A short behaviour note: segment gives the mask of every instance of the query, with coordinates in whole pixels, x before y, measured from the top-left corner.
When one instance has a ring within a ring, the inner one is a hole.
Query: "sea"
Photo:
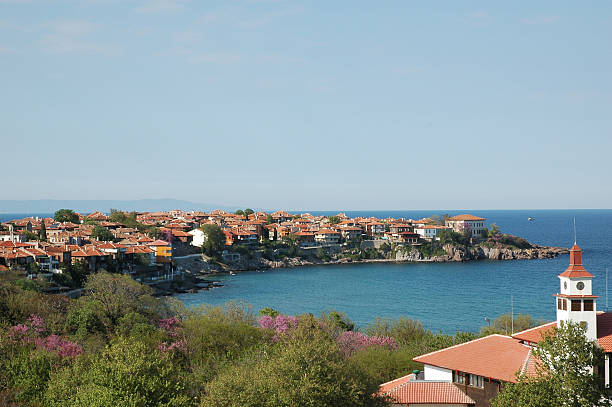
[[[534,318],[549,321],[555,319],[555,300],[553,295],[559,291],[558,275],[568,267],[569,255],[563,255],[553,259],[435,263],[390,263],[329,265],[243,272],[232,275],[219,275],[214,278],[223,282],[224,286],[191,294],[181,294],[176,297],[189,306],[204,304],[221,305],[231,300],[249,304],[255,310],[271,307],[285,314],[319,313],[335,310],[344,312],[356,325],[363,328],[379,317],[394,319],[402,316],[421,321],[428,330],[452,334],[459,331],[477,332],[489,321],[505,313],[528,314]],[[606,268],[612,269],[612,210],[601,210],[467,210],[389,211],[345,211],[349,217],[368,216],[418,219],[434,215],[469,213],[486,218],[486,224],[495,223],[502,232],[525,238],[534,244],[569,247],[576,241],[583,251],[583,263],[586,269],[594,275],[593,293],[600,296],[597,303],[598,310],[607,310]],[[0,222],[26,216],[49,216],[49,214],[0,214]],[[338,212],[309,212],[313,214],[333,215]]]

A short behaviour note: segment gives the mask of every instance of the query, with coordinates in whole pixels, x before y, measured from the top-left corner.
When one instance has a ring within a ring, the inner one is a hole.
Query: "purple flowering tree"
[[[348,357],[360,350],[374,346],[378,346],[393,350],[397,349],[398,345],[394,338],[385,336],[368,336],[359,332],[349,331],[345,331],[338,337],[336,341],[339,348],[340,352],[344,357]]]
[[[275,317],[270,316],[266,315],[262,316],[258,321],[260,328],[274,332],[273,340],[278,341],[281,335],[285,335],[298,326],[298,318],[294,316],[288,316],[280,314]]]
[[[61,358],[71,357],[72,358],[79,356],[83,351],[82,346],[63,337],[54,334],[46,335],[47,331],[47,325],[43,318],[33,314],[27,319],[26,324],[19,324],[9,328],[8,336],[12,343],[19,346],[33,346],[39,350],[55,353]]]

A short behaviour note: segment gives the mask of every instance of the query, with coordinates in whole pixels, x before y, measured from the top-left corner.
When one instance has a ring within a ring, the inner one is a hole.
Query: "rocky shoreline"
[[[384,263],[437,262],[459,262],[489,260],[513,260],[548,259],[569,253],[569,249],[560,247],[539,246],[523,249],[507,247],[497,247],[475,246],[469,247],[449,245],[443,245],[445,254],[430,257],[426,257],[416,248],[408,246],[396,248],[387,258],[354,260],[350,258],[334,258],[326,261],[313,257],[309,258],[299,257],[286,257],[280,260],[269,260],[257,254],[228,264],[222,264],[211,262],[204,258],[196,257],[183,261],[177,261],[177,266],[184,272],[181,279],[151,284],[156,290],[157,295],[171,295],[179,293],[195,292],[223,286],[222,282],[214,280],[214,275],[248,271],[321,265]]]

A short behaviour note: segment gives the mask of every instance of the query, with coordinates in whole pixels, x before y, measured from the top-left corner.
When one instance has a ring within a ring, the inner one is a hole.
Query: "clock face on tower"
[[[580,290],[584,289],[584,283],[582,282],[578,282],[576,286],[577,289]]]

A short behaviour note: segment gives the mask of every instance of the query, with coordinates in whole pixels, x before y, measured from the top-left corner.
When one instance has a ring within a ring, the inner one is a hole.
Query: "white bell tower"
[[[560,280],[560,293],[555,295],[557,302],[557,326],[561,325],[563,321],[570,321],[579,323],[585,325],[586,334],[587,340],[597,340],[597,334],[596,299],[599,297],[592,295],[592,280],[594,276],[588,272],[582,265],[582,251],[575,242],[570,251],[570,264],[568,268],[558,276]]]

